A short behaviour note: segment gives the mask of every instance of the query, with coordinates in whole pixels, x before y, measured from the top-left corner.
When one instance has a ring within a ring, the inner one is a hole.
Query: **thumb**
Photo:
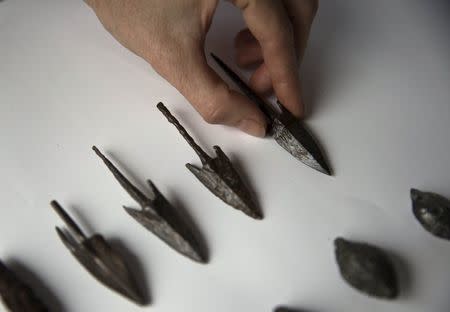
[[[304,109],[301,98],[299,74],[299,64],[296,55],[295,43],[292,26],[282,1],[276,0],[234,0],[235,5],[242,9],[244,18],[251,32],[258,41],[261,47],[264,63],[259,71],[268,71],[274,90],[280,102],[295,115],[299,116],[303,115]]]
[[[213,124],[221,124],[238,128],[243,131],[253,136],[262,137],[265,135],[267,125],[265,117],[255,104],[239,93],[230,89],[226,83],[207,64],[205,55],[203,51],[198,51],[198,53],[191,53],[188,62],[181,65],[181,71],[178,71],[177,78],[172,83],[186,98],[199,113],[206,122]]]

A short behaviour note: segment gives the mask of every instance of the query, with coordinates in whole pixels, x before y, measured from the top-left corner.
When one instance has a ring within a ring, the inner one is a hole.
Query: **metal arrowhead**
[[[162,103],[158,103],[157,107],[164,115],[178,130],[183,137],[198,155],[202,163],[202,169],[198,168],[190,164],[185,165],[199,180],[206,187],[215,195],[231,206],[243,212],[252,218],[259,219],[263,218],[261,211],[253,198],[253,195],[247,187],[229,159],[219,146],[214,146],[216,157],[212,158],[202,150],[179,122]]]
[[[175,250],[183,255],[188,257],[193,260],[202,263],[207,263],[207,258],[200,243],[195,236],[189,224],[182,219],[176,210],[161,193],[150,180],[147,181],[152,194],[150,198],[145,195],[124,176],[94,145],[93,150],[100,157],[119,183],[129,194],[134,199],[140,204],[142,210],[137,210],[124,207],[125,211],[148,230],[154,234]]]
[[[30,287],[22,281],[19,278],[14,272],[9,269],[0,261],[0,298],[6,308],[11,312],[47,312],[48,308],[38,299]]]
[[[56,201],[52,201],[51,204],[54,209],[67,225],[68,230],[63,230],[57,227],[56,229],[57,233],[64,244],[83,267],[100,282],[129,299],[140,305],[144,305],[148,302],[140,292],[137,285],[122,256],[112,248],[104,238],[99,234],[95,234],[91,237],[87,238],[76,224]]]
[[[324,157],[319,147],[310,133],[300,121],[294,121],[287,125],[281,123],[279,119],[275,119],[272,125],[272,130],[273,136],[277,143],[292,155],[303,163],[312,168],[327,175],[332,175],[331,170],[324,158]]]
[[[430,192],[423,192],[416,189],[411,189],[410,194],[413,208],[413,212],[416,218],[425,230],[429,232],[435,236],[443,239],[450,240],[450,200],[438,194]]]
[[[263,217],[252,197],[250,192],[245,186],[231,162],[218,145],[214,147],[217,157],[211,159],[200,169],[190,164],[186,164],[186,166],[199,180],[206,187],[215,195],[231,206],[243,212],[249,216],[256,219],[262,219]]]
[[[341,275],[347,283],[356,289],[371,296],[388,299],[395,299],[398,295],[398,283],[394,267],[390,260],[384,251],[374,246],[368,244],[348,241],[342,238],[337,238],[334,243],[336,259]]]
[[[270,129],[277,143],[292,155],[303,163],[314,169],[331,176],[331,171],[320,148],[311,134],[305,127],[302,122],[295,117],[278,102],[282,114],[279,114],[247,85],[236,73],[217,56],[211,53],[214,60],[227,75],[251,101],[255,103],[266,116],[270,124]]]
[[[186,239],[180,234],[166,221],[149,209],[138,210],[126,207],[123,207],[127,213],[143,226],[161,239],[178,252],[201,264],[206,262],[206,258],[200,251],[192,247],[198,245],[198,243],[194,243],[188,242],[196,240],[192,237]],[[191,234],[184,233],[185,237],[186,236]]]

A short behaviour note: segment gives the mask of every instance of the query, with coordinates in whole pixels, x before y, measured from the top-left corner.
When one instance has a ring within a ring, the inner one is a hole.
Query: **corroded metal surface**
[[[394,268],[387,255],[380,249],[374,246],[368,244],[349,241],[338,237],[335,241],[335,253],[338,266],[343,279],[356,289],[371,296],[389,299],[395,299],[398,295],[398,284]]]
[[[51,205],[55,211],[65,222],[68,229],[63,229],[56,227],[57,233],[64,244],[79,262],[89,272],[100,282],[131,300],[140,305],[146,305],[146,300],[139,290],[137,285],[129,270],[125,261],[121,255],[111,248],[107,241],[100,234],[95,234],[91,237],[87,238],[78,226],[56,201],[52,201]]]
[[[19,278],[14,272],[10,270],[0,261],[0,298],[7,311],[14,312],[46,312],[48,310],[40,300],[36,297],[31,288],[22,281]]]
[[[295,120],[296,121],[282,123],[280,119],[276,118],[272,124],[272,130],[273,136],[277,143],[292,155],[308,166],[318,171],[331,176],[331,171],[314,139],[310,133],[305,127],[305,125]],[[286,111],[285,116],[290,114],[290,112]]]
[[[416,218],[424,228],[426,230],[437,237],[450,240],[450,200],[438,194],[429,192],[423,192],[416,189],[411,189],[410,194],[413,208],[413,212]]]
[[[151,192],[151,198],[148,197],[129,181],[94,145],[93,150],[100,157],[119,183],[140,206],[141,210],[123,207],[129,215],[175,250],[191,259],[202,263],[206,262],[206,256],[189,225],[179,216],[174,208],[150,180],[147,181]]]
[[[253,198],[252,194],[244,183],[231,162],[219,146],[214,146],[216,157],[212,158],[201,149],[178,121],[161,102],[156,106],[165,116],[178,130],[188,143],[195,151],[199,157],[202,163],[202,169],[190,164],[185,165],[199,180],[206,187],[215,195],[231,206],[243,212],[249,216],[256,219],[262,219],[262,214]]]
[[[331,170],[319,146],[314,138],[306,128],[304,124],[289,112],[282,104],[278,102],[279,107],[281,110],[281,115],[277,112],[260,97],[234,72],[219,58],[215,55],[211,53],[212,57],[222,69],[239,88],[252,102],[256,103],[266,116],[269,122],[271,132],[276,142],[288,152],[303,163],[327,175],[331,175]]]

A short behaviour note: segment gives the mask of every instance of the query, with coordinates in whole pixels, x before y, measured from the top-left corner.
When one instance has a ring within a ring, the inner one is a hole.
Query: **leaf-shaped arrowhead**
[[[380,249],[374,246],[367,244],[348,241],[342,238],[335,239],[335,250],[336,258],[341,275],[351,286],[369,295],[381,298],[393,299],[397,297],[398,293],[398,284],[394,268],[387,255]]]
[[[413,212],[417,220],[418,220],[425,230],[429,232],[435,236],[443,239],[450,240],[450,200],[438,194],[429,192],[423,192],[412,188],[410,193],[413,207]]]
[[[242,182],[240,177],[232,166],[230,161],[222,156],[219,148],[218,157],[211,160],[211,163],[204,166],[201,169],[191,164],[186,164],[186,167],[196,176],[199,181],[215,195],[231,206],[241,211],[251,217],[257,219],[262,219],[262,215],[256,205],[251,198],[251,194]]]
[[[186,225],[182,225],[176,230],[164,219],[157,215],[149,209],[139,210],[124,207],[128,214],[134,218],[139,223],[158,237],[175,250],[197,262],[203,263],[207,262],[206,257],[202,252],[202,249],[199,244],[187,228],[185,228],[184,235],[178,232]]]
[[[69,243],[63,240],[64,244],[69,248],[75,257],[85,268],[89,272],[99,281],[105,285],[140,305],[146,305],[146,300],[139,291],[137,285],[125,263],[121,255],[114,251],[101,235],[97,234],[79,244],[73,243]]]
[[[272,126],[273,135],[276,142],[288,152],[303,163],[312,168],[327,175],[331,175],[331,170],[324,158],[323,154],[313,137],[299,121],[295,122],[291,122],[289,128],[284,125],[277,119],[275,119]]]

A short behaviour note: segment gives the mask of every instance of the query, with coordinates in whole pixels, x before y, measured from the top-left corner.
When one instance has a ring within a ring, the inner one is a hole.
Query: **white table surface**
[[[449,311],[450,271],[450,244],[425,232],[412,216],[409,192],[411,187],[437,192],[450,197],[450,90],[449,1],[400,0],[396,1],[322,1],[302,70],[306,100],[313,110],[308,122],[326,149],[335,172],[334,178],[322,175],[299,163],[270,139],[256,139],[228,128],[205,124],[179,93],[155,73],[147,64],[114,41],[82,1],[7,0],[0,3],[0,259],[24,268],[21,274],[41,288],[38,293],[66,311],[116,311],[195,312],[270,311],[279,303],[312,311]],[[209,249],[209,265],[198,265],[177,254],[125,214],[120,205],[136,206],[90,149],[95,143],[141,185],[150,177],[173,203],[182,203],[203,233]],[[62,224],[48,204],[52,198],[58,199],[89,233],[98,232],[127,246],[151,294],[152,304],[145,308],[138,307],[97,283],[76,261],[57,238],[53,226]],[[255,221],[225,205],[208,192],[183,166],[188,162],[199,164],[197,156],[154,106],[163,100],[205,149],[217,144],[241,164],[262,205],[265,216],[264,221]],[[368,298],[349,287],[340,277],[334,260],[333,241],[336,236],[373,243],[394,254],[401,285],[400,299],[391,302]],[[243,25],[239,12],[228,3],[221,2],[207,41],[207,50],[216,52],[230,63],[232,57],[232,37]]]

